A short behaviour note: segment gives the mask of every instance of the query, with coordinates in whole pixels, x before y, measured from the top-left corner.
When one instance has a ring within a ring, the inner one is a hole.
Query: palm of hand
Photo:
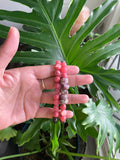
[[[3,118],[2,117],[1,123],[2,121],[3,126],[7,126],[13,124],[17,124],[25,121],[35,117],[36,113],[38,110],[42,93],[42,89],[40,83],[36,78],[33,72],[30,70],[23,68],[19,68],[21,69],[14,69],[5,71],[3,78],[2,83],[0,90],[0,114]],[[6,115],[4,116],[1,115]]]

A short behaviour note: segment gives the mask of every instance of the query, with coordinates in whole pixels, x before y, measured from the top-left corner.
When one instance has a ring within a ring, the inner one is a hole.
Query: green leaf
[[[94,9],[94,10],[91,14],[91,15],[87,21],[80,29],[74,37],[71,38],[74,39],[73,43],[72,43],[70,48],[68,54],[67,53],[69,60],[70,58],[70,63],[74,64],[73,63],[74,57],[75,59],[78,53],[80,57],[80,53],[83,53],[81,52],[80,52],[80,48],[79,46],[81,43],[86,37],[95,27],[95,26],[99,24],[100,21],[104,18],[105,18],[106,15],[112,10],[115,5],[117,1],[118,0],[107,0],[103,3],[105,4],[100,5],[98,8]],[[75,54],[72,53],[76,52],[75,53]]]
[[[25,143],[24,146],[27,150],[31,151],[35,151],[36,150],[40,151],[40,141],[39,143],[40,139],[40,135],[38,132],[36,135],[31,138],[29,142]]]
[[[99,131],[97,139],[97,154],[100,148],[103,144],[106,137],[108,134],[109,144],[109,156],[113,149],[113,143],[115,138],[116,142],[116,150],[119,149],[120,145],[120,138],[119,133],[114,120],[112,116],[113,112],[111,108],[106,105],[102,100],[99,101],[97,105],[91,100],[86,104],[86,108],[83,109],[83,112],[89,116],[84,120],[85,121],[81,124],[85,125],[86,128],[90,127],[97,126],[99,127]]]
[[[32,123],[31,121],[31,123],[27,130],[22,134],[22,135],[20,140],[19,138],[18,145],[21,146],[30,141],[40,130],[41,126],[46,120],[47,119],[34,119]]]
[[[88,66],[89,60],[91,64],[90,58],[88,61],[88,57],[88,56],[95,51],[96,51],[99,49],[100,49],[113,40],[119,37],[120,35],[120,24],[117,24],[111,28],[103,34],[99,36],[91,41],[92,40],[87,41],[84,46],[83,45],[80,49],[79,55],[74,59],[76,60],[74,60],[76,64],[79,63],[80,68],[84,68],[84,65],[85,67],[87,63]],[[100,52],[101,52],[101,51],[102,50],[98,51],[100,53],[99,57],[100,56],[101,58],[101,54]],[[82,58],[80,56],[81,54],[84,55]],[[91,57],[91,61],[92,59],[93,61],[92,56],[89,56]],[[96,54],[93,56],[97,57]],[[113,56],[109,54],[108,56],[111,57],[109,56]],[[86,63],[85,63],[83,62],[87,61]],[[110,49],[113,50],[113,49],[114,48]],[[103,54],[106,55],[106,54],[107,53]],[[106,56],[105,58],[107,58]],[[74,65],[74,62],[73,63]]]
[[[51,120],[50,130],[50,134],[52,145],[52,151],[55,157],[56,153],[56,152],[59,146],[59,141],[58,140],[60,135],[61,129],[61,124],[59,120],[57,123],[55,123],[52,121]]]
[[[85,115],[82,111],[82,108],[84,108],[84,105],[80,105],[80,107],[75,109],[74,113],[76,117],[76,121],[77,133],[86,143],[87,141],[87,136],[89,135],[95,138],[97,137],[97,132],[94,127],[88,128],[86,129],[84,125],[82,124],[86,117],[86,113]]]
[[[7,141],[12,138],[16,136],[17,135],[17,131],[11,127],[8,127],[8,128],[1,130],[0,131],[0,141],[2,141],[6,140]]]

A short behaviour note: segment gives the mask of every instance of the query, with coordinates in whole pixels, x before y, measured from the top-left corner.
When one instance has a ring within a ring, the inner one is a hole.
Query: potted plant
[[[74,112],[73,118],[67,120],[67,125],[64,125],[59,122],[55,124],[51,120],[45,119],[36,119],[26,122],[24,133],[22,125],[22,130],[16,130],[14,126],[0,131],[0,140],[7,139],[14,137],[16,142],[19,146],[24,146],[32,152],[22,153],[22,156],[40,152],[44,150],[54,159],[58,160],[60,153],[68,155],[69,159],[73,160],[73,156],[79,156],[95,158],[110,159],[113,148],[113,142],[115,142],[115,148],[114,155],[120,148],[120,140],[119,135],[120,131],[120,127],[112,116],[114,112],[120,113],[120,107],[109,91],[109,87],[120,89],[119,79],[120,77],[120,70],[106,69],[99,64],[103,61],[108,60],[111,56],[119,54],[120,50],[120,40],[116,40],[120,35],[120,24],[117,24],[103,34],[98,36],[91,36],[91,33],[96,26],[109,14],[116,4],[118,0],[107,0],[99,7],[94,10],[84,25],[71,37],[69,36],[70,30],[79,14],[86,2],[86,0],[72,0],[71,4],[65,17],[62,20],[60,16],[63,4],[63,0],[11,0],[27,6],[33,10],[29,13],[18,11],[12,11],[0,10],[0,20],[8,20],[14,22],[23,24],[23,30],[20,31],[21,39],[22,44],[27,44],[27,48],[23,51],[18,51],[13,60],[12,63],[22,63],[24,65],[31,65],[54,64],[56,60],[66,61],[70,65],[77,65],[80,69],[80,74],[91,74],[94,78],[93,84],[83,87],[82,91],[87,90],[91,97],[90,101],[86,104],[70,105],[67,107]],[[75,147],[67,141],[76,135],[77,134],[85,141],[87,141],[87,136],[89,135],[97,139],[97,155],[100,148],[103,144],[107,135],[109,146],[108,157],[104,157],[80,154],[77,154],[69,152],[66,146]],[[9,27],[0,24],[0,32],[2,37],[6,37]],[[81,87],[70,88],[70,93],[80,93]],[[19,155],[12,155],[14,156],[3,157],[0,159],[6,159],[21,156]],[[85,40],[87,36],[88,40],[86,42]],[[46,103],[41,105],[43,105],[47,107]]]

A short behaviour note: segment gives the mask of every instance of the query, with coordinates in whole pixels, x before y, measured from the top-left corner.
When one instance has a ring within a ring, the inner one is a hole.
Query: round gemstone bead
[[[61,122],[65,122],[66,121],[66,117],[65,116],[61,116],[60,118]]]
[[[53,117],[53,122],[56,123],[58,122],[58,117]]]
[[[68,78],[61,78],[60,81],[61,84],[67,84],[68,82]]]
[[[56,76],[60,76],[61,74],[62,73],[58,70],[56,70],[55,73]]]
[[[67,68],[66,67],[62,67],[61,70],[62,73],[66,73],[67,72]]]
[[[67,114],[66,110],[62,110],[60,113],[61,116],[65,116],[66,118],[66,112]]]
[[[59,98],[59,94],[56,94],[53,96],[54,100],[58,100]]]
[[[60,77],[58,76],[56,76],[54,80],[56,82],[60,82]]]
[[[63,67],[67,66],[66,62],[61,62],[61,66]]]
[[[68,103],[68,99],[64,100],[60,100],[60,104],[67,104]]]
[[[61,61],[59,60],[57,60],[55,64],[61,64]]]
[[[61,88],[61,94],[68,94],[68,90],[62,90]]]
[[[68,99],[68,96],[65,94],[64,94],[60,96],[60,100],[64,100]]]
[[[70,89],[69,88],[69,85],[67,84],[62,84],[61,87],[61,89],[66,90]]]
[[[67,73],[63,73],[61,74],[63,78],[67,78]]]
[[[60,90],[57,88],[55,88],[55,92],[53,93],[57,94],[60,94]]]
[[[54,100],[53,104],[55,105],[59,105],[59,100]]]
[[[60,89],[61,87],[60,83],[55,83],[55,87],[56,89]]]
[[[55,64],[55,68],[56,70],[60,70],[61,68],[61,64],[57,63],[59,64]]]
[[[58,117],[59,115],[59,114],[56,110],[53,115],[53,117]]]
[[[66,105],[65,104],[62,104],[61,103],[60,108],[62,111],[66,109]]]
[[[54,104],[53,110],[57,112],[59,111],[59,106],[55,105]]]

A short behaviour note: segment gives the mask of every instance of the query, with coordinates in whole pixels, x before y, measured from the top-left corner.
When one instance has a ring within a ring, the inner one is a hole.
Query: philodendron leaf
[[[115,150],[117,151],[120,147],[120,139],[119,132],[117,128],[114,120],[112,116],[113,115],[113,111],[112,110],[108,105],[103,102],[103,100],[100,100],[97,105],[90,99],[91,100],[87,103],[86,104],[86,108],[83,109],[83,111],[88,117],[84,120],[83,125],[85,125],[87,129],[88,128],[94,126],[98,126],[99,131],[97,139],[97,154],[100,148],[103,144],[106,137],[108,134],[109,144],[109,156],[113,149],[113,144],[114,140],[116,141],[116,145]],[[120,129],[120,126],[119,127]]]
[[[50,130],[50,134],[52,145],[52,151],[55,157],[57,149],[59,148],[59,144],[58,140],[60,135],[61,129],[61,124],[59,120],[57,123],[55,123],[52,121],[51,120]]]
[[[2,141],[6,140],[7,141],[11,138],[15,137],[17,135],[17,131],[11,127],[8,127],[8,128],[1,130],[0,131],[0,141]]]
[[[41,127],[44,123],[44,122],[48,121],[45,119],[34,119],[31,123],[26,131],[22,134],[20,139],[18,141],[18,145],[21,146],[28,142],[39,132]]]

